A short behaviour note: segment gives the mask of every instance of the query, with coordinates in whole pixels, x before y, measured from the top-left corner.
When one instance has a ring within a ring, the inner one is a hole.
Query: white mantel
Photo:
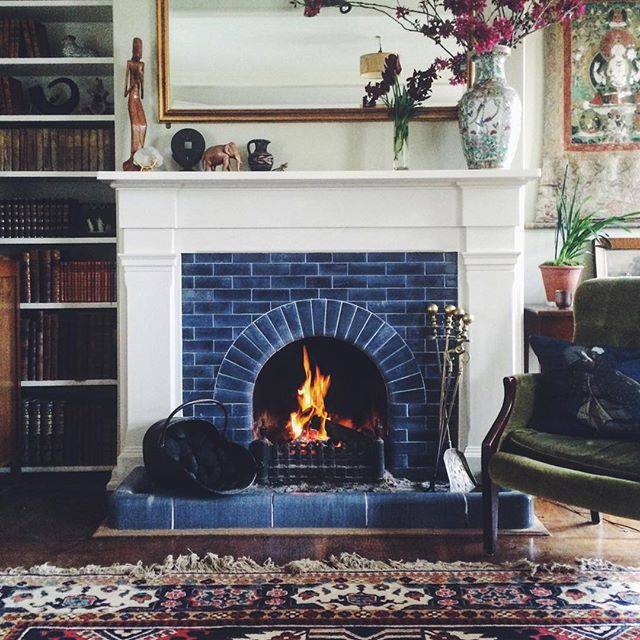
[[[152,172],[148,173],[103,172],[98,177],[117,189],[118,227],[120,354],[120,452],[114,481],[141,460],[142,436],[151,423],[167,415],[181,400],[181,353],[180,254],[194,252],[413,251],[454,251],[459,253],[459,302],[474,315],[469,373],[461,399],[461,443],[474,467],[478,467],[481,441],[497,415],[502,399],[502,377],[522,370],[523,346],[522,342],[524,209],[524,185],[540,176],[538,171],[484,170],[470,171],[219,173]]]

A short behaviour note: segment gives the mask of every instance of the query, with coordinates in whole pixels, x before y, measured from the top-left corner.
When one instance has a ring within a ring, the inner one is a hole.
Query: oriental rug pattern
[[[640,571],[590,562],[573,568],[458,564],[381,563],[345,556],[326,563],[292,563],[285,568],[209,556],[209,562],[191,559],[188,569],[176,567],[176,561],[149,570],[140,566],[98,567],[61,571],[48,566],[0,572],[0,638],[30,640],[208,640],[535,640],[640,640]]]

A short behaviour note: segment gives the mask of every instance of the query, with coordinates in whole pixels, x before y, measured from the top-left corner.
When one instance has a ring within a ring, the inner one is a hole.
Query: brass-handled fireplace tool
[[[464,309],[451,305],[446,305],[440,314],[438,305],[430,304],[427,309],[431,333],[431,339],[434,343],[439,370],[440,384],[438,419],[438,443],[431,489],[435,489],[436,482],[442,458],[452,492],[468,492],[476,488],[477,484],[463,453],[453,446],[451,431],[451,424],[457,404],[462,377],[469,358],[467,347],[469,343],[469,327],[473,319]],[[446,443],[449,447],[443,452]]]

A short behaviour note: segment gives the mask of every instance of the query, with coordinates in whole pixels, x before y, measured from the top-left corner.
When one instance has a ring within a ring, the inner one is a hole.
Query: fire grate
[[[384,442],[381,437],[365,442],[318,441],[304,442],[296,441],[279,444],[273,444],[264,436],[252,442],[251,450],[258,463],[258,472],[257,481],[261,484],[274,486],[303,483],[314,484],[328,483],[340,485],[344,484],[383,481],[385,467]]]

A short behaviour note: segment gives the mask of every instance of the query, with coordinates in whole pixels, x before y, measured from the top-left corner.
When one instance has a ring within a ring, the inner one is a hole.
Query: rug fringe
[[[452,562],[417,560],[413,561],[395,560],[384,561],[366,558],[358,554],[345,552],[338,555],[332,555],[325,560],[300,559],[279,566],[270,558],[261,564],[249,557],[220,556],[210,552],[202,556],[192,553],[177,556],[169,555],[160,563],[145,565],[140,561],[134,564],[88,565],[78,568],[59,567],[46,563],[28,568],[22,567],[10,568],[0,571],[0,575],[11,576],[30,575],[55,576],[108,575],[128,577],[134,580],[149,580],[165,576],[194,573],[217,574],[239,574],[286,573],[294,575],[307,573],[381,571],[423,571],[482,570],[497,571],[507,569],[521,571],[532,576],[548,573],[566,573],[585,571],[638,570],[631,567],[626,567],[596,558],[579,558],[574,565],[558,563],[536,563],[523,559],[514,562],[498,563],[456,561]]]

